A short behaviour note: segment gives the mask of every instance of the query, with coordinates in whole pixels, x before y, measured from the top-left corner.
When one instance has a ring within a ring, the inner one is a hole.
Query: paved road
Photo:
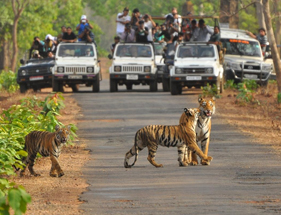
[[[96,215],[109,214],[165,214],[169,215],[174,214],[236,214],[281,214],[281,184],[280,157],[273,154],[272,150],[256,143],[252,143],[250,137],[241,135],[236,129],[226,124],[226,121],[219,116],[219,109],[213,118],[212,133],[209,155],[214,158],[210,166],[199,166],[179,167],[177,160],[177,149],[159,147],[155,159],[160,163],[164,164],[164,168],[155,168],[146,160],[147,150],[141,151],[136,165],[130,169],[123,168],[124,155],[132,146],[135,133],[141,127],[151,124],[177,124],[184,107],[197,107],[197,99],[198,93],[186,93],[181,96],[172,96],[168,93],[161,92],[155,93],[148,92],[148,87],[143,86],[130,92],[123,90],[117,93],[108,93],[109,84],[107,80],[103,80],[101,88],[101,92],[97,94],[89,93],[78,93],[73,95],[82,108],[83,114],[78,125],[79,129],[79,136],[87,140],[88,147],[91,151],[91,159],[83,170],[85,177],[90,185],[89,190],[82,195],[81,199],[86,201],[81,207],[85,212],[84,214]]]

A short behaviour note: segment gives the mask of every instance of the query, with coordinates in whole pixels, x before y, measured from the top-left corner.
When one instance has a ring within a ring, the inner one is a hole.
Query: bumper
[[[183,86],[192,87],[192,86],[196,87],[205,86],[208,84],[217,84],[217,77],[215,76],[198,76],[201,78],[194,78],[194,76],[171,76],[170,79],[172,82],[176,82],[182,85]]]
[[[94,81],[98,79],[98,74],[83,74],[70,75],[60,74],[57,74],[53,75],[54,80],[58,81],[62,81],[66,83],[85,83],[90,81]]]
[[[147,73],[149,74],[135,74],[129,73],[131,74],[127,74],[121,73],[123,74],[113,73],[115,74],[110,74],[110,79],[113,80],[117,81],[117,83],[119,83],[123,84],[130,83],[135,84],[148,83],[156,80],[158,76],[155,74]]]
[[[24,84],[28,86],[29,87],[36,86],[40,86],[41,88],[46,87],[51,87],[52,85],[52,74],[47,74],[49,75],[45,75],[27,76],[18,76],[17,79],[17,83],[20,84]]]
[[[258,82],[262,82],[266,81],[270,78],[271,74],[271,72],[252,71],[246,71],[248,70],[243,71],[239,70],[227,69],[226,72],[229,72],[233,74],[235,80],[240,81],[243,79],[247,79],[254,80]]]

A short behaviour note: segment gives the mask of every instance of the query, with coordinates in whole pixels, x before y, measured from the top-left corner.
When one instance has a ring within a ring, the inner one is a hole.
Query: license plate
[[[202,77],[200,76],[188,76],[187,75],[186,80],[202,80]]]
[[[42,76],[32,76],[28,79],[30,79],[30,81],[42,80],[45,78]]]
[[[128,75],[130,74],[126,75],[126,79],[129,80],[138,80],[138,75]]]
[[[68,78],[71,79],[82,79],[82,75],[69,75]]]
[[[256,79],[259,77],[256,75],[248,74],[244,74],[244,77],[250,79]]]

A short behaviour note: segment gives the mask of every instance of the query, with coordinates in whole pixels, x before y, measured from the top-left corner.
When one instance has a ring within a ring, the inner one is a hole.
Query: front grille
[[[143,67],[141,66],[122,66],[122,71],[125,72],[130,72],[128,73],[132,72],[130,73],[139,72],[143,72]]]
[[[183,68],[182,73],[187,74],[200,74],[205,73],[205,68]]]
[[[244,69],[251,70],[260,70],[260,65],[246,64],[244,65]]]
[[[35,75],[45,73],[51,73],[50,68],[49,70],[49,66],[48,68],[36,68],[32,69],[34,68],[26,70],[28,75]]]
[[[86,67],[65,67],[65,71],[63,72],[71,74],[76,73],[74,74],[82,73],[86,73]]]
[[[158,74],[161,73],[162,75],[164,68],[164,66],[157,66],[157,70]]]

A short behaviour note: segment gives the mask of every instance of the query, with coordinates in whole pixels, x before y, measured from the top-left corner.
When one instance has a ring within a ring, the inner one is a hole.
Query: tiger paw
[[[163,167],[163,164],[159,164],[154,166],[157,168]]]
[[[57,174],[53,173],[50,173],[50,176],[53,177],[57,177]]]
[[[179,166],[182,167],[188,166],[188,163],[186,162],[179,162]]]
[[[198,162],[196,161],[191,161],[189,165],[194,166],[198,165]]]
[[[62,177],[64,174],[64,172],[60,172],[58,175],[58,177]]]
[[[36,177],[42,176],[39,174],[35,173],[31,174]]]
[[[210,162],[206,160],[201,160],[201,164],[204,165],[210,165]]]

